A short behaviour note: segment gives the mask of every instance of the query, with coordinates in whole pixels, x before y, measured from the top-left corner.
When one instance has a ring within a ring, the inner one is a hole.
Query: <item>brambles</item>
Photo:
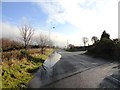
[[[0,41],[1,46],[0,51],[7,51],[16,50],[14,49],[18,50],[23,48],[23,46],[20,42],[6,38],[1,38]]]

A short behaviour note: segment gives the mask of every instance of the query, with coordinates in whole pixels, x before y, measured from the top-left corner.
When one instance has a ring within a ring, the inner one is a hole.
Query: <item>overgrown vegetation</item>
[[[93,47],[89,48],[87,54],[92,55],[98,57],[100,57],[113,60],[120,60],[120,40],[119,39],[115,39],[111,40],[110,37],[111,36],[107,33],[105,32],[107,31],[104,31],[101,36],[100,40],[96,41],[92,46]]]
[[[52,42],[52,41],[46,42],[47,41],[48,41],[48,38],[45,39],[43,35],[41,33],[40,36],[41,38],[36,39],[40,41],[40,42],[36,44],[36,42],[34,40],[35,37],[33,37],[35,29],[34,31],[34,29],[31,25],[27,24],[23,24],[20,28],[19,26],[20,35],[21,36],[17,38],[19,39],[13,39],[15,40],[8,38],[2,37],[0,40],[0,56],[2,57],[1,61],[2,69],[2,87],[5,88],[17,88],[15,89],[21,88],[25,88],[30,79],[32,79],[34,71],[35,73],[43,63],[46,58],[47,58],[49,54],[53,52],[52,46],[53,47],[52,43],[50,47],[50,42]]]
[[[89,45],[87,46],[85,45],[87,41],[87,38],[84,37],[83,39],[84,43],[84,46],[75,46],[71,44],[68,45],[67,49],[64,50],[72,52],[77,51],[83,51],[87,50],[86,54],[96,57],[104,58],[106,59],[120,61],[120,39],[110,39],[110,35],[105,31],[104,30],[101,36],[100,40],[95,36],[92,37],[91,40],[93,43],[93,45]]]
[[[44,61],[48,56],[49,55],[53,52],[53,49],[47,49],[45,50],[45,54],[40,54],[40,53],[39,49],[32,49],[28,50],[24,50],[7,52],[3,52],[2,55],[2,62],[3,60],[2,65],[2,88],[14,88],[18,89],[22,88],[26,88],[28,83],[33,77],[33,73],[37,71]]]
[[[0,40],[0,44],[1,48],[0,46],[0,51],[10,51],[15,49],[20,50],[18,49],[23,49],[23,44],[20,43],[20,42],[13,40],[11,40],[7,38],[1,38]]]
[[[69,47],[66,49],[64,50],[71,52],[80,51],[84,51],[89,47],[85,46],[80,46],[82,47],[78,46],[73,46],[75,47]]]

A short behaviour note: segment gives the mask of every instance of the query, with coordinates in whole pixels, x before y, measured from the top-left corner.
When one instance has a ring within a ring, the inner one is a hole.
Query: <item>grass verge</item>
[[[39,53],[39,49],[32,49],[27,51],[28,53],[28,57],[23,56],[21,59],[10,57],[9,56],[9,60],[5,61],[3,59],[2,66],[2,88],[14,88],[18,89],[22,88],[26,88],[28,83],[33,77],[33,73],[35,73],[39,68],[47,57],[53,52],[53,49],[46,49],[45,53],[44,55]],[[20,53],[20,51],[17,52]]]

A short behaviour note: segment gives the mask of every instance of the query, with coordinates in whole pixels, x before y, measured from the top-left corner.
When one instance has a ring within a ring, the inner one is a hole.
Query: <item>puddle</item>
[[[50,82],[52,77],[51,78],[53,71],[53,66],[60,60],[61,56],[59,53],[55,52],[49,56],[45,61],[38,71],[35,73],[35,77],[28,83],[28,88],[39,88],[44,85],[49,83]]]
[[[43,65],[44,66],[48,68],[46,69],[50,69],[51,68],[60,60],[61,56],[59,53],[54,52],[54,53],[49,56],[45,61]]]

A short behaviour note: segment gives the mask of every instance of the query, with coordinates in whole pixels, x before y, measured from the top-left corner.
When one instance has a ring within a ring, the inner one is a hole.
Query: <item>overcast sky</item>
[[[42,32],[48,35],[50,29],[51,33],[51,39],[53,39],[57,45],[61,45],[63,46],[67,44],[67,42],[76,45],[83,45],[82,38],[83,37],[88,37],[90,42],[92,36],[97,36],[99,39],[104,29],[105,30],[110,34],[110,38],[117,38],[118,36],[118,1],[120,0],[34,0],[34,2],[31,1],[33,0],[29,0],[29,2],[25,2],[25,0],[23,0],[24,2],[17,0],[10,0],[7,2],[8,0],[3,0],[2,7],[2,19],[0,23],[1,25],[2,23],[2,33],[3,37],[14,38],[18,37],[19,36],[19,32],[18,27],[19,26],[23,23],[30,23],[36,30],[36,35],[40,32]],[[54,29],[51,27],[55,27]]]

